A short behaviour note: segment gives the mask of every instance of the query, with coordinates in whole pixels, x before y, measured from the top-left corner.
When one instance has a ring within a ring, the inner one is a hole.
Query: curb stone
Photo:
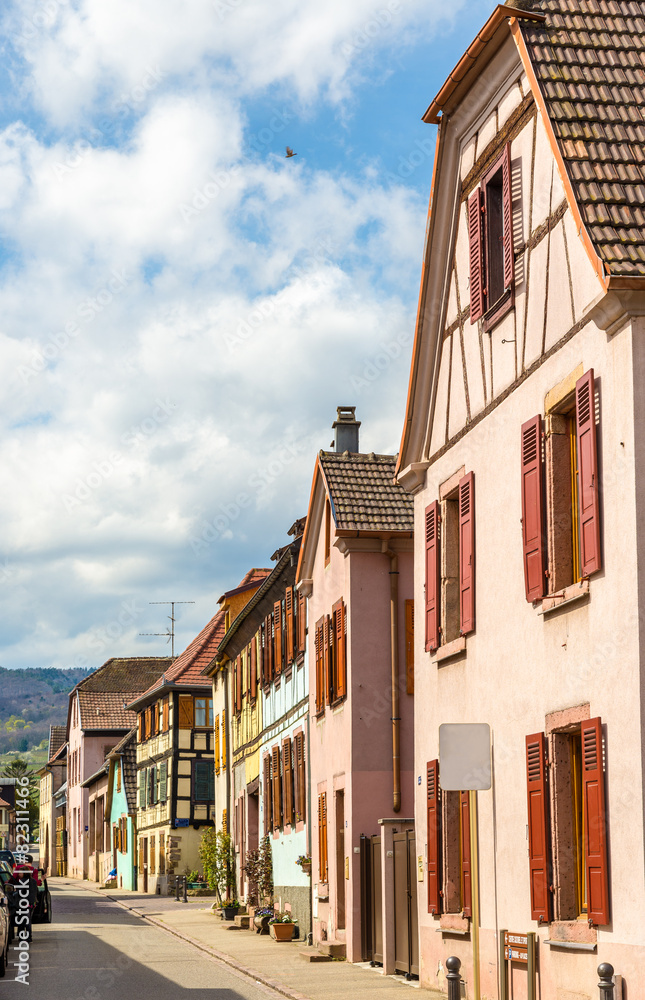
[[[212,948],[197,940],[169,926],[159,919],[141,912],[137,909],[101,890],[85,884],[79,880],[79,887],[108,899],[159,928],[188,943],[249,979],[266,986],[290,1000],[311,1000],[307,996],[291,989],[261,973],[254,969],[244,966],[236,961],[229,955]]]

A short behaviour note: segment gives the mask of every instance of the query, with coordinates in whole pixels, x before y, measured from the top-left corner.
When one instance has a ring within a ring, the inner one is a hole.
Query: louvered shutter
[[[167,761],[163,761],[160,765],[159,772],[159,801],[163,803],[167,802]]]
[[[291,825],[293,821],[293,774],[292,745],[290,737],[283,740],[282,764],[283,776],[283,790],[284,808],[283,821],[284,825]]]
[[[580,551],[581,573],[583,577],[590,575],[601,568],[599,499],[599,487],[595,415],[594,372],[591,368],[576,382],[576,416],[578,467],[578,485],[580,520]]]
[[[440,518],[438,501],[435,501],[425,509],[425,603],[426,615],[425,644],[426,651],[434,651],[439,645],[440,621],[440,571],[439,544]]]
[[[151,737],[153,734],[152,707],[153,706],[148,706],[145,711],[145,723],[146,739]]]
[[[330,618],[328,615],[323,618],[323,656],[324,678],[324,699],[327,704],[331,704],[335,698],[332,689],[332,648],[333,636]]]
[[[272,826],[271,777],[271,758],[267,753],[263,760],[263,808],[264,832],[265,836],[270,833]]]
[[[242,706],[242,659],[239,653],[235,661],[235,707],[236,713],[240,713]]]
[[[139,711],[137,720],[138,724],[138,741],[140,744],[143,740],[143,713]]]
[[[503,234],[504,256],[504,291],[510,290],[513,284],[514,276],[513,218],[512,213],[512,185],[511,162],[511,152],[510,143],[508,143],[503,154],[502,167],[503,207]]]
[[[279,830],[281,825],[281,813],[282,809],[281,792],[280,755],[280,750],[279,746],[273,746],[272,751],[271,771],[272,773],[272,794],[273,816],[273,830]]]
[[[522,425],[521,431],[522,503],[522,522],[525,589],[527,601],[532,602],[543,597],[545,592],[544,523],[542,443],[542,418],[538,415]]]
[[[293,594],[293,588],[287,587],[285,593],[286,638],[286,664],[287,666],[293,662],[295,653],[294,648],[294,617]]]
[[[324,662],[323,639],[323,618],[316,623],[315,630],[315,649],[316,671],[316,712],[319,713],[323,711],[325,703],[324,684]]]
[[[305,772],[305,758],[304,733],[300,732],[294,737],[295,753],[295,762],[296,790],[295,800],[296,818],[296,822],[304,822],[306,814],[306,795]]]
[[[469,791],[460,791],[460,843],[461,851],[460,856],[462,899],[461,899],[463,915],[467,917],[472,917],[471,870],[470,810]]]
[[[179,694],[178,701],[178,724],[180,729],[193,729],[193,700],[192,695],[184,694]]]
[[[344,698],[346,694],[346,625],[346,609],[342,599],[333,606],[333,614],[332,618],[334,633],[333,639],[334,643],[334,655],[333,659],[334,673],[333,683],[334,691],[334,699]]]
[[[481,216],[482,218],[482,189],[478,187],[469,198],[467,208],[468,220],[469,255],[470,277],[470,320],[471,324],[480,318],[485,311],[484,296],[483,247]]]
[[[475,512],[474,473],[470,472],[459,480],[459,566],[460,588],[460,629],[462,636],[474,631],[475,625]]]
[[[138,859],[138,874],[143,876],[144,868],[144,859],[143,838],[139,838]]]
[[[274,649],[273,626],[273,616],[271,613],[266,619],[267,627],[267,683],[273,679],[274,673]]]
[[[193,766],[193,801],[196,803],[205,803],[211,801],[213,797],[212,792],[212,776],[211,762],[207,761],[195,760]]]
[[[257,695],[257,643],[258,637],[256,634],[253,638],[250,649],[250,696],[252,700],[255,700]]]
[[[227,742],[226,719],[226,714],[224,710],[222,712],[222,727],[221,731],[222,753],[222,767],[226,769],[226,754]]]
[[[163,730],[166,731],[169,729],[169,699],[167,695],[163,701]]]
[[[298,595],[298,614],[297,618],[298,628],[298,638],[297,649],[298,653],[304,653],[306,646],[306,617],[307,601],[303,594],[299,592]]]
[[[405,638],[406,660],[406,691],[409,695],[414,693],[414,602],[411,598],[405,601]]]
[[[274,605],[274,611],[273,615],[274,621],[274,654],[275,674],[280,675],[282,668],[282,601],[277,601]]]
[[[546,742],[545,733],[538,733],[526,737],[527,794],[528,800],[529,854],[531,914],[531,919],[540,922],[548,922],[551,918],[551,898],[549,889],[550,849],[550,836],[547,777]]]
[[[157,766],[152,766],[149,772],[150,787],[149,796],[149,800],[150,804],[156,804],[158,799],[157,798]]]
[[[325,883],[328,881],[328,850],[327,827],[327,811],[326,792],[319,794],[319,868],[320,880]]]
[[[215,771],[218,776],[221,768],[220,759],[220,719],[218,714],[215,719],[214,728],[214,755]]]
[[[428,891],[428,912],[435,915],[440,914],[440,894],[441,882],[440,878],[441,862],[441,817],[439,775],[439,761],[436,759],[427,763],[427,869]]]
[[[587,917],[595,925],[605,925],[609,923],[608,867],[602,729],[600,717],[582,722],[581,727],[582,751],[582,779],[584,802],[584,839],[587,888]]]
[[[141,770],[139,773],[139,808],[145,808],[146,803],[145,798],[145,770]]]

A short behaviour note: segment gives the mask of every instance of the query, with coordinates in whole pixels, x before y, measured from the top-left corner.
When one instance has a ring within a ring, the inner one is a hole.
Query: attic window
[[[484,329],[488,329],[504,315],[514,304],[514,274],[510,142],[482,179],[481,183],[469,198],[467,207],[470,272],[470,323],[484,317]]]

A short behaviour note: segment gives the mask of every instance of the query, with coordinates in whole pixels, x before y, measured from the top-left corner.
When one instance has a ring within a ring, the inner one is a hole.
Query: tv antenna
[[[171,641],[171,658],[174,659],[174,638],[175,614],[175,606],[181,604],[194,604],[194,601],[182,601],[178,602],[174,601],[170,602],[160,602],[149,602],[150,605],[171,605],[171,615],[169,617],[171,625],[164,633],[138,633],[142,636],[167,636],[167,641]]]

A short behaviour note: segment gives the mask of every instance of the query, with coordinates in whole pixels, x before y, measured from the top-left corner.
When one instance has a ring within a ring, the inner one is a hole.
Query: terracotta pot
[[[276,941],[291,941],[294,935],[295,927],[294,923],[275,923],[270,925],[272,935]]]
[[[307,863],[302,863],[301,866],[302,871],[307,875],[311,875],[311,862]]]

